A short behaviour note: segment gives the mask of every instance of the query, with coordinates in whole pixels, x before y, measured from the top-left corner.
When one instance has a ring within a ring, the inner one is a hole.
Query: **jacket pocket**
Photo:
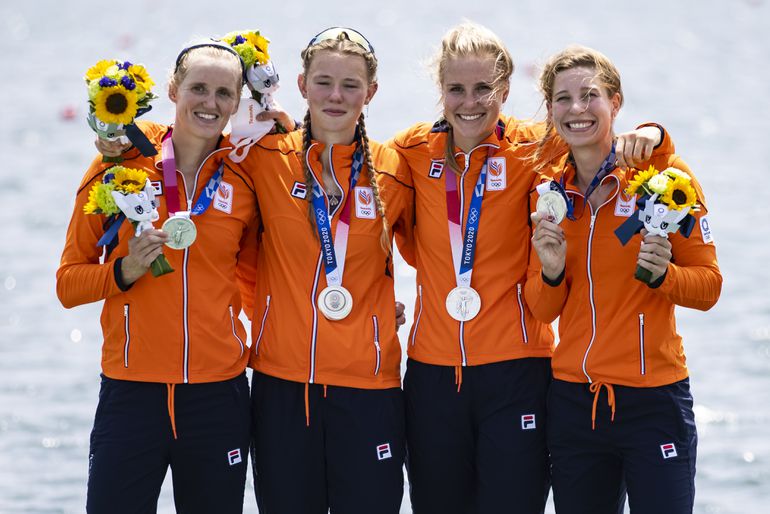
[[[379,338],[379,332],[378,319],[376,315],[372,316],[373,330],[373,342],[376,354],[374,374],[376,377],[379,373],[381,364],[381,348]]]
[[[234,311],[232,305],[228,305],[229,310],[231,323],[232,334],[237,341],[239,345],[240,349],[240,357],[244,356],[243,355],[244,349],[244,344],[242,339],[238,336],[236,328]]]
[[[422,286],[418,284],[418,296],[417,300],[419,304],[417,315],[414,322],[412,331],[410,344],[414,347],[417,332],[419,325],[423,309]]]
[[[640,375],[646,375],[645,343],[644,318],[644,313],[639,313],[638,316],[639,343],[640,359]]]
[[[129,304],[124,304],[124,328],[125,332],[124,353],[124,367],[128,368],[129,364],[128,357],[129,357],[130,337],[130,311]]]
[[[262,338],[265,326],[270,307],[271,297],[270,295],[266,295],[266,302],[263,314],[261,321],[259,332],[256,340],[254,343],[255,355],[258,355],[259,350],[259,346]]]
[[[528,344],[528,335],[526,325],[525,317],[525,313],[522,288],[522,284],[518,283],[516,286],[517,292],[517,300],[519,309],[520,319],[520,324],[522,339],[524,344]]]

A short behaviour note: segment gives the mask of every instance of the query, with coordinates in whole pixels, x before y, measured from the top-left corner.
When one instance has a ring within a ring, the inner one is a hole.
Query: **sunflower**
[[[245,38],[253,45],[254,45],[256,49],[262,53],[264,53],[269,61],[269,56],[267,56],[267,52],[269,44],[269,40],[263,36],[258,32],[250,32],[245,34]]]
[[[99,60],[95,65],[88,69],[85,75],[86,82],[90,83],[92,80],[100,78],[108,74],[108,70],[113,67],[117,65],[117,61],[113,60]]]
[[[135,90],[130,91],[121,85],[103,88],[95,95],[97,96],[93,99],[95,114],[98,119],[106,123],[125,124],[130,124],[137,114],[138,102],[138,96]]]
[[[144,66],[140,64],[133,64],[129,66],[127,72],[132,76],[138,87],[142,89],[142,91],[148,91],[151,87],[155,85],[148,72]]]
[[[129,194],[138,193],[144,190],[147,178],[147,173],[139,169],[127,168],[121,166],[117,166],[112,169],[115,175],[113,180],[116,190],[124,194]]]
[[[629,183],[625,191],[626,195],[632,196],[638,193],[641,189],[645,189],[643,192],[650,192],[646,191],[646,184],[650,179],[658,173],[656,169],[651,165],[647,170],[640,170]]]
[[[690,182],[689,177],[684,178],[678,176],[669,183],[666,191],[661,195],[661,201],[671,209],[680,210],[685,208],[694,207],[697,199],[695,191]]]

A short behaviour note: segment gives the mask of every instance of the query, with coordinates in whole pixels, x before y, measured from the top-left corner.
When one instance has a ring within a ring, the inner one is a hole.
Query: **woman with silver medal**
[[[255,288],[255,306],[251,352],[255,491],[260,511],[288,513],[333,512],[341,513],[398,514],[401,505],[405,448],[403,400],[400,372],[401,349],[396,333],[391,232],[410,219],[411,191],[396,183],[402,164],[396,152],[368,139],[363,111],[377,91],[377,60],[372,46],[358,31],[335,26],[314,36],[302,53],[303,66],[297,82],[308,108],[301,131],[267,136],[253,145],[239,167],[253,178],[263,222]]]
[[[178,511],[242,513],[249,441],[250,401],[245,369],[248,359],[246,332],[238,317],[242,306],[237,275],[253,275],[256,263],[258,218],[253,187],[225,165],[224,158],[229,148],[221,133],[231,115],[236,111],[243,81],[243,66],[237,54],[229,46],[209,40],[188,46],[179,53],[168,88],[169,99],[176,105],[174,127],[143,122],[144,131],[160,154],[159,158],[143,157],[131,148],[123,153],[123,166],[143,169],[154,183],[161,217],[169,213],[162,230],[148,229],[135,237],[127,224],[109,244],[103,256],[95,242],[104,230],[100,218],[81,214],[88,187],[80,190],[57,277],[57,293],[66,307],[103,300],[102,327],[104,334],[101,390],[90,443],[87,512],[146,512],[156,510],[161,485],[170,466],[174,484],[174,501]],[[156,278],[147,273],[150,264],[163,250],[164,245],[179,251],[164,252],[175,271]],[[84,185],[100,179],[109,169],[99,155],[84,179]],[[220,185],[226,187],[235,202],[215,204]],[[125,148],[100,140],[97,146],[106,153],[120,153]],[[188,210],[180,209],[181,188],[186,193]],[[200,177],[211,177],[201,189]],[[177,176],[181,176],[184,188],[177,187]]]
[[[558,514],[613,514],[623,511],[626,498],[633,514],[692,514],[694,503],[697,434],[684,351],[674,315],[675,306],[707,310],[717,302],[722,284],[713,239],[697,229],[666,238],[644,231],[636,244],[627,244],[620,231],[632,215],[638,198],[626,192],[639,171],[615,166],[621,142],[614,137],[614,121],[625,99],[618,70],[606,56],[588,47],[571,46],[551,57],[541,72],[539,84],[548,113],[547,129],[540,143],[561,139],[569,148],[569,155],[543,164],[539,170],[552,179],[537,186],[537,202],[533,220],[531,265],[524,296],[534,315],[544,323],[559,318],[559,343],[552,358],[553,380],[548,392],[548,436],[555,507]],[[648,165],[658,171],[673,169],[693,187],[692,194],[699,204],[698,221],[707,219],[703,193],[686,164],[667,143],[653,153]],[[637,266],[651,272],[650,282],[634,279]]]

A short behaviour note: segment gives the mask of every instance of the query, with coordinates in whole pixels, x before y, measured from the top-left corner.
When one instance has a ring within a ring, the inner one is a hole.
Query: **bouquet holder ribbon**
[[[125,126],[126,136],[131,142],[140,152],[144,157],[151,157],[157,155],[157,150],[144,133],[133,123]],[[138,110],[136,117],[140,116],[151,110],[152,106],[148,106]]]

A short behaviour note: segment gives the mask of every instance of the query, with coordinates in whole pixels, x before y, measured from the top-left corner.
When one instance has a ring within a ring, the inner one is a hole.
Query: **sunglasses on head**
[[[342,27],[331,27],[321,32],[311,39],[307,46],[307,48],[327,40],[338,40],[340,35],[344,34],[345,38],[352,42],[357,44],[367,51],[373,54],[375,53],[374,49],[370,42],[359,32],[353,29]]]

